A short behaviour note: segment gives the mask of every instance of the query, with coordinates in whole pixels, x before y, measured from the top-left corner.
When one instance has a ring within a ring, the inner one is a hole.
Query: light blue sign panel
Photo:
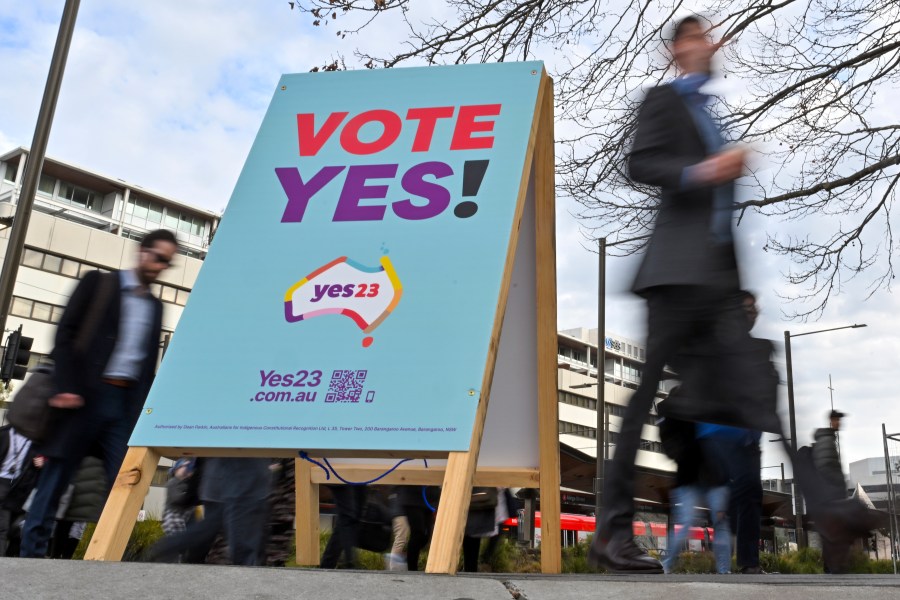
[[[501,64],[284,75],[278,86],[131,441],[131,445],[164,447],[467,451],[482,382],[543,67],[541,63]]]

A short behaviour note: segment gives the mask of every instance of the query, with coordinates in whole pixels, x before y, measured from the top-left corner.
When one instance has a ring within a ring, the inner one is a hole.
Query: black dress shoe
[[[648,574],[663,573],[663,568],[660,562],[646,553],[630,538],[619,540],[611,540],[605,543],[595,538],[588,555],[588,563],[596,567],[603,567],[612,572],[623,573],[644,573]]]
[[[744,574],[751,575],[755,575],[768,574],[759,567],[743,567],[739,569],[739,573]]]

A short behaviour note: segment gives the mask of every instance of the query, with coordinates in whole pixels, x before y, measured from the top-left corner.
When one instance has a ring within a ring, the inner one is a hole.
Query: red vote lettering
[[[388,110],[370,110],[353,117],[344,127],[340,136],[341,146],[349,153],[359,155],[373,154],[381,151],[392,145],[399,137],[402,127],[402,119],[395,113]],[[364,142],[359,139],[360,129],[365,125],[374,122],[382,123],[383,130],[380,136],[372,142]]]
[[[417,129],[412,148],[412,152],[424,152],[429,150],[433,137],[436,124],[438,119],[449,118],[453,116],[454,111],[454,107],[451,106],[447,107],[421,108],[410,108],[405,119],[410,120],[419,120],[419,125]]]
[[[450,150],[460,150],[489,149],[493,147],[494,136],[472,137],[473,133],[493,132],[494,120],[478,121],[474,120],[478,117],[500,115],[501,104],[487,104],[480,105],[461,106],[452,138]]]
[[[315,156],[341,127],[339,141],[342,150],[355,155],[368,155],[380,152],[390,147],[398,140],[403,128],[403,119],[391,110],[377,109],[363,112],[353,117],[342,126],[349,113],[345,111],[331,113],[319,130],[315,131],[315,115],[311,113],[296,114],[300,157]],[[493,135],[475,135],[480,134],[491,134],[494,130],[495,120],[481,118],[498,116],[501,111],[501,104],[459,106],[449,151],[491,149],[495,139]],[[411,148],[411,152],[426,152],[431,150],[438,120],[452,118],[456,111],[454,106],[409,108],[404,120],[417,122],[415,135]],[[359,138],[362,128],[370,124],[379,124],[382,129],[375,140],[365,141]]]
[[[299,143],[299,152],[300,156],[315,156],[348,114],[348,112],[336,112],[329,115],[319,132],[315,133],[314,119],[316,115],[309,113],[297,114],[298,139]]]

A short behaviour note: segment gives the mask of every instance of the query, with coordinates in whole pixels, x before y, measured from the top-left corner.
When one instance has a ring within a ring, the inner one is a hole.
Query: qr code
[[[367,375],[367,370],[335,370],[330,381],[328,391],[325,397],[325,402],[359,402]]]

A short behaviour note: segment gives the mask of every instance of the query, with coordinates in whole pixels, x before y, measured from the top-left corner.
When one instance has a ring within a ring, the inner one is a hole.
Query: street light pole
[[[851,328],[859,328],[866,327],[866,324],[854,324],[850,325],[796,334],[791,334],[789,330],[784,331],[788,399],[790,438],[792,454],[796,456],[797,448],[797,440],[795,406],[793,383],[791,347],[791,338]],[[802,518],[801,509],[803,502],[802,494],[797,484],[795,475],[793,484],[795,503],[795,536],[799,547],[805,547],[802,535]]]
[[[596,453],[596,468],[594,485],[595,497],[595,518],[598,523],[600,518],[603,505],[603,490],[605,471],[607,426],[605,398],[605,297],[606,237],[600,237],[598,245],[599,258],[598,275],[598,324],[597,347],[597,420]]]
[[[887,442],[888,438],[886,431],[885,424],[882,422],[882,433],[884,448],[886,481],[888,493],[888,510],[890,514],[891,555],[894,574],[897,575],[897,535],[895,519],[896,519],[896,507],[894,501],[892,474],[892,468]]]
[[[21,188],[0,277],[0,336],[4,330],[11,304],[15,282],[24,246],[33,203],[43,163],[54,114],[78,11],[80,0],[66,0],[52,57],[30,151],[27,155]]]
[[[797,447],[797,440],[792,368],[791,343],[791,335],[789,331],[785,329],[784,333],[787,379],[788,402],[790,437],[790,444],[793,452],[792,455],[796,457]],[[795,538],[798,548],[804,547],[802,540],[802,496],[796,481],[795,475],[792,487],[794,502],[795,524]]]

